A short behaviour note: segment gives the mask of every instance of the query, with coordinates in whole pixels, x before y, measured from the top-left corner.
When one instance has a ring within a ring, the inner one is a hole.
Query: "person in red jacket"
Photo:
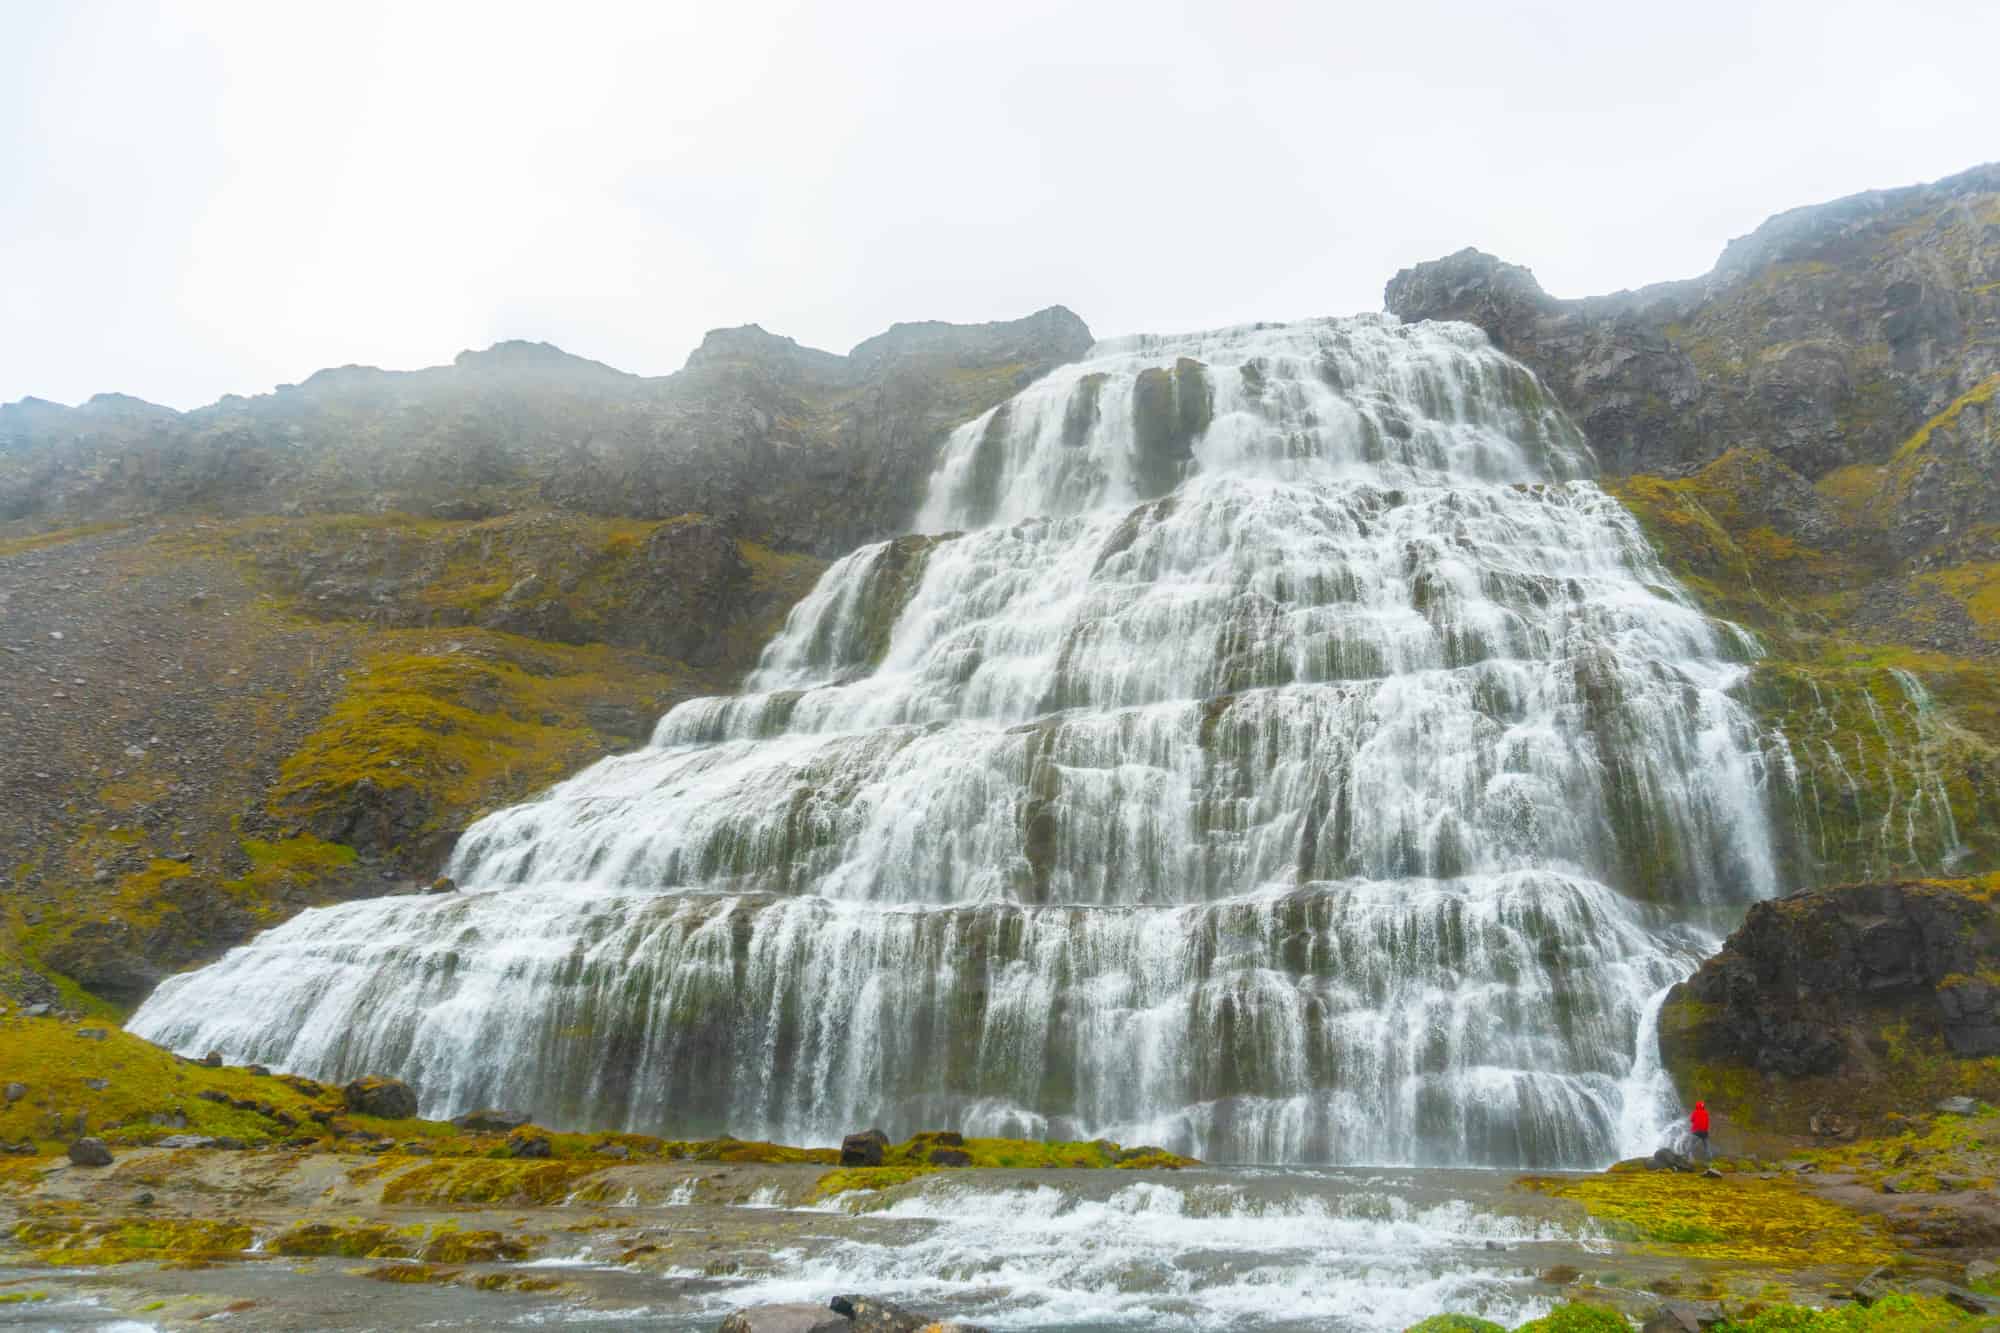
[[[1709,1144],[1710,1117],[1704,1101],[1698,1100],[1695,1105],[1690,1118],[1690,1127],[1705,1160],[1712,1161],[1712,1150]]]

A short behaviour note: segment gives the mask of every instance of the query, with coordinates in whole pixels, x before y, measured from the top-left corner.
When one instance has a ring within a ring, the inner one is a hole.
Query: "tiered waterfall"
[[[793,613],[740,694],[676,707],[644,749],[612,758],[466,832],[449,868],[466,893],[360,902],[304,913],[203,970],[166,981],[132,1025],[161,1043],[333,1078],[373,1071],[410,1078],[430,1115],[507,1104],[554,1125],[824,1142],[863,1127],[1159,1142],[1220,1161],[1598,1165],[1655,1128],[1661,1089],[1639,1035],[1660,992],[1711,947],[1713,911],[1772,891],[1765,766],[1752,720],[1730,695],[1753,645],[1698,613],[1661,569],[1631,518],[1592,482],[1588,446],[1532,376],[1469,327],[1366,317],[1107,341],[950,437],[913,536],[860,549],[837,563]]]

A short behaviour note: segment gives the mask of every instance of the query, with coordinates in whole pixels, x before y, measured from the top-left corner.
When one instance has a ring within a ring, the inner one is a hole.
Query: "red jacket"
[[[1697,1102],[1691,1116],[1691,1127],[1694,1133],[1700,1134],[1708,1132],[1710,1125],[1708,1112],[1703,1102]]]

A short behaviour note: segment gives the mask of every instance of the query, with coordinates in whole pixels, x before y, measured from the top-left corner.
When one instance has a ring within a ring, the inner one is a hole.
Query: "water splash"
[[[1156,1141],[1219,1160],[1599,1164],[1635,1137],[1660,1084],[1631,1054],[1659,994],[1713,944],[1697,927],[1710,909],[1768,894],[1776,881],[1764,810],[1770,775],[1754,724],[1733,697],[1747,645],[1708,623],[1674,587],[1627,513],[1589,481],[1589,450],[1532,376],[1467,327],[1360,318],[1108,342],[952,435],[931,484],[922,526],[953,535],[903,538],[852,553],[799,605],[740,695],[677,707],[642,751],[613,758],[467,831],[450,868],[471,896],[355,903],[303,914],[205,970],[167,981],[133,1021],[154,1040],[332,1077],[368,1069],[413,1077],[428,1113],[507,1103],[554,1122],[826,1142],[859,1125]]]

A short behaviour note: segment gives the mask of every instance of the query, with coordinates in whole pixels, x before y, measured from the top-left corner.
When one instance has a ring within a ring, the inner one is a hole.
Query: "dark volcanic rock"
[[[943,1322],[875,1298],[852,1295],[835,1296],[830,1303],[831,1309],[848,1320],[852,1333],[986,1333],[980,1326],[953,1322]]]
[[[718,1333],[847,1333],[853,1326],[848,1319],[835,1313],[828,1306],[805,1303],[786,1303],[750,1307],[732,1312],[724,1318],[718,1327]]]
[[[76,1165],[88,1167],[100,1167],[112,1165],[113,1158],[106,1144],[100,1139],[93,1137],[85,1137],[77,1140],[69,1146],[67,1154],[70,1161]]]
[[[1923,186],[1867,193],[1778,215],[1727,248],[1706,277],[1575,301],[1548,296],[1528,270],[1471,249],[1400,272],[1386,285],[1385,306],[1400,318],[1468,320],[1538,372],[1582,425],[1606,468],[1613,473],[1686,471],[1740,444],[1761,445],[1810,480],[1848,463],[1883,461],[1899,442],[2000,369],[2000,181],[2000,163]]]
[[[880,1166],[889,1142],[886,1135],[877,1128],[845,1136],[841,1145],[840,1163],[844,1166]]]
[[[388,1119],[404,1119],[416,1116],[418,1107],[416,1094],[409,1085],[399,1080],[375,1076],[365,1076],[347,1083],[343,1089],[344,1103],[350,1112]]]
[[[1744,1064],[1763,1072],[1793,1076],[1833,1074],[1867,1062],[1866,1043],[1887,1021],[1908,1020],[1915,1031],[1937,1032],[1957,1056],[2000,1055],[2000,996],[1983,977],[2000,959],[2000,912],[1992,902],[1941,882],[1907,881],[1808,891],[1753,905],[1721,951],[1670,994],[1661,1025],[1662,1054],[1677,1068],[1712,1062]]]

